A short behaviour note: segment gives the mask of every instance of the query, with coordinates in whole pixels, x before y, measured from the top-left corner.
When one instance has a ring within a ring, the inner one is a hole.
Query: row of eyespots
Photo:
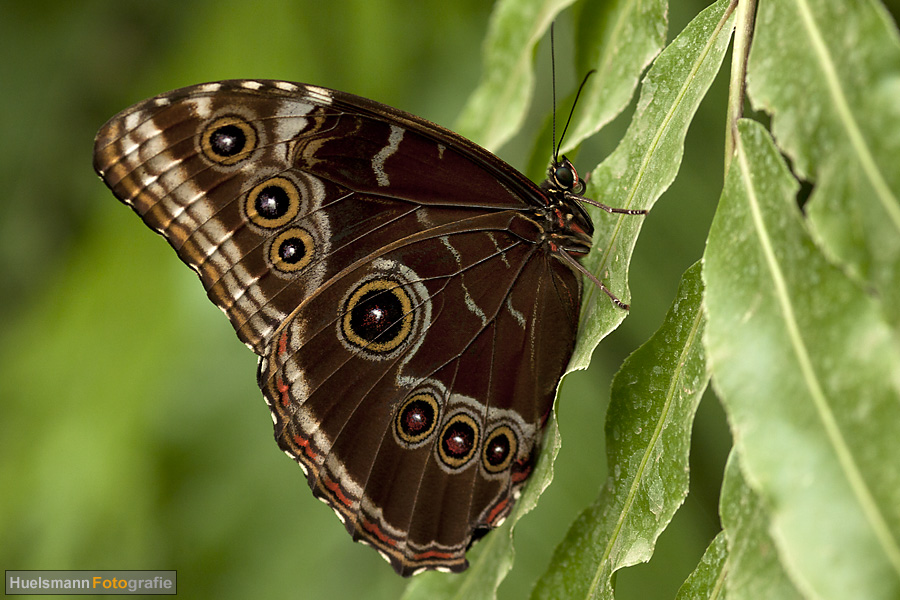
[[[289,224],[300,215],[303,207],[302,196],[297,184],[289,177],[275,176],[258,183],[242,199],[242,210],[247,220],[258,228],[269,231],[277,230]],[[199,144],[202,155],[213,164],[226,167],[233,167],[250,156],[259,144],[261,138],[251,122],[237,115],[226,115],[213,120],[204,128],[199,137]],[[279,232],[268,247],[267,254],[268,262],[277,270],[287,274],[297,273],[310,264],[316,251],[314,237],[306,230],[300,227],[292,227]]]
[[[421,446],[431,439],[440,419],[440,403],[431,391],[420,391],[409,397],[398,410],[394,422],[395,435],[404,446],[411,449]],[[461,410],[449,417],[441,429],[437,446],[437,456],[441,463],[452,471],[459,471],[469,465],[478,452],[481,427],[474,417]],[[499,473],[509,468],[518,453],[518,438],[509,425],[497,425],[488,433],[481,448],[481,464],[490,473]]]

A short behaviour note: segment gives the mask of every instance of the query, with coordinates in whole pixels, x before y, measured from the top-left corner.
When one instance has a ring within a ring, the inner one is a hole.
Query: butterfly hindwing
[[[447,566],[456,571],[465,566],[464,553],[476,531],[497,525],[507,515],[512,499],[531,470],[542,424],[550,409],[557,379],[561,374],[574,342],[579,284],[573,273],[555,259],[531,259],[536,248],[509,234],[500,215],[491,215],[494,229],[440,235],[427,231],[324,285],[298,308],[285,324],[260,374],[260,384],[276,417],[278,443],[305,468],[315,493],[330,501],[354,536],[367,538],[406,574],[424,566]],[[367,317],[392,312],[400,316],[387,328],[368,327]]]

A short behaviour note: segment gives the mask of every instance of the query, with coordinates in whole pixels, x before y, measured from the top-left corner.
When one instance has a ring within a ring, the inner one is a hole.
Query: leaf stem
[[[732,0],[730,11],[737,5],[734,44],[732,58],[731,76],[726,121],[725,158],[725,176],[728,172],[735,152],[735,137],[737,133],[737,122],[743,115],[743,110],[746,87],[746,78],[748,58],[752,39],[756,8],[756,0]]]

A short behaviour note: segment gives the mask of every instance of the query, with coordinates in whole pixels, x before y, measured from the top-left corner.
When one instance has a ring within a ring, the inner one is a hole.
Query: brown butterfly
[[[608,211],[641,215],[644,211],[613,209],[580,196],[584,186],[568,159],[555,159],[540,187],[489,152],[453,132],[389,106],[343,92],[281,81],[241,80],[203,84],[167,93],[133,106],[113,118],[97,133],[94,166],[111,191],[172,245],[182,260],[197,272],[211,300],[226,313],[241,340],[259,356],[258,381],[272,413],[278,445],[303,468],[314,494],[331,505],[354,539],[375,547],[402,576],[428,569],[463,571],[467,547],[506,518],[533,468],[558,382],[574,349],[584,269],[575,259],[589,252],[593,225],[581,202],[594,203]]]

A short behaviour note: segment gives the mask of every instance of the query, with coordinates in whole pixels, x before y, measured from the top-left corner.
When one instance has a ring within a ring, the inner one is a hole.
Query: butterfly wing
[[[353,536],[374,546],[404,575],[428,568],[463,570],[470,542],[504,519],[531,469],[556,385],[573,349],[580,294],[580,278],[553,254],[547,240],[546,199],[539,188],[487,151],[434,124],[369,100],[327,89],[283,82],[229,81],[190,87],[152,98],[114,117],[97,135],[94,166],[115,194],[169,241],[182,260],[198,273],[211,300],[226,313],[241,340],[261,356],[258,379],[272,410],[278,444],[304,468],[314,493],[332,506]]]

